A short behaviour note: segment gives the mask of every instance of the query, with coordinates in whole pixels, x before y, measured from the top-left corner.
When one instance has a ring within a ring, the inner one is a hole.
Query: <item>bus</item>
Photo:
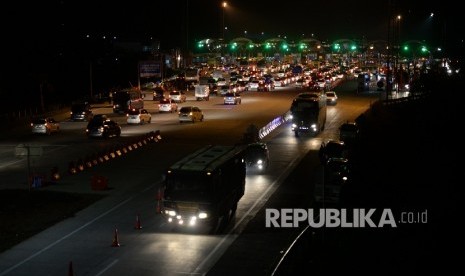
[[[301,133],[311,133],[315,135],[324,130],[325,125],[326,121],[327,111],[327,103],[325,94],[320,92],[309,92],[307,93],[300,93],[293,101],[291,105],[292,127],[292,131],[294,131],[296,137],[299,137]]]
[[[140,109],[144,108],[144,102],[142,94],[139,89],[124,89],[113,92],[112,96],[113,108],[113,113],[126,113],[132,109]]]
[[[244,146],[216,146],[210,145],[202,148],[180,160],[166,170],[165,176],[164,187],[161,199],[160,209],[161,213],[171,225],[190,227],[205,226],[213,233],[220,231],[235,215],[238,203],[244,194],[245,190],[246,165],[244,159]]]

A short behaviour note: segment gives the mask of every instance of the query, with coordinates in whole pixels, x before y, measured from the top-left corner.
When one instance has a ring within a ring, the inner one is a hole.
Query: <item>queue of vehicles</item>
[[[170,167],[166,171],[161,210],[168,223],[178,226],[193,226],[199,224],[206,224],[215,233],[232,219],[237,208],[238,203],[245,191],[245,173],[265,173],[270,163],[270,157],[266,143],[258,141],[252,141],[244,145],[226,146],[209,146],[187,156]],[[333,101],[328,100],[328,93],[321,91],[300,93],[293,101],[290,108],[293,118],[292,129],[297,137],[303,132],[312,132],[316,134],[323,130],[326,122],[326,105]],[[325,167],[325,183],[323,194],[328,187],[340,187],[349,177],[348,160],[343,153],[344,141],[323,143],[320,150],[322,161]],[[125,90],[113,93],[113,112],[118,113],[126,113],[127,124],[143,124],[152,122],[152,116],[144,106],[143,96],[136,90]],[[153,95],[153,100],[159,99],[159,112],[177,112],[179,107],[178,119],[180,123],[204,121],[204,113],[198,106],[192,105],[177,106],[187,101],[186,94],[174,90],[168,93],[168,98],[164,97],[166,90],[158,89]],[[121,126],[115,121],[104,115],[93,115],[91,105],[83,105],[85,107],[71,113],[71,120],[78,120],[73,114],[80,115],[79,120],[88,121],[86,132],[89,138],[97,137],[108,138],[121,136]],[[228,88],[224,95],[224,104],[241,104],[240,91],[237,91],[238,81],[234,84],[228,84]],[[257,91],[270,91],[274,89],[273,78],[259,79]],[[60,128],[50,128],[44,130],[48,134]],[[200,86],[210,91],[209,83]],[[219,185],[225,183],[226,189],[219,189]],[[45,122],[52,123],[53,119]],[[332,190],[336,195],[336,188]]]

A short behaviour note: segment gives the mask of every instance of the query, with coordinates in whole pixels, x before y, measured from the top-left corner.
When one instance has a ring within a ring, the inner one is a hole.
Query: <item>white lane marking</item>
[[[98,273],[97,272],[96,276],[99,276],[103,274],[104,273],[119,261],[117,258],[116,260],[115,260],[102,270]]]

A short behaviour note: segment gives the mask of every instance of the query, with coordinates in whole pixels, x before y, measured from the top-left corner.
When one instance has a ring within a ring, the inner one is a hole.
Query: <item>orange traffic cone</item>
[[[161,188],[158,188],[158,191],[156,197],[157,200],[161,200],[163,195],[162,196],[162,192]]]
[[[140,229],[142,228],[139,214],[136,216],[136,220],[135,229]]]
[[[111,246],[114,247],[120,247],[120,244],[118,238],[118,230],[115,228],[113,241]]]
[[[74,275],[73,270],[73,268],[72,261],[69,262],[68,276],[73,276]]]

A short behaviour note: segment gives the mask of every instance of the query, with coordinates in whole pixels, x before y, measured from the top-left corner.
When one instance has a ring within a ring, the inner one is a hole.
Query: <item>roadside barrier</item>
[[[122,145],[114,146],[106,150],[103,150],[98,153],[94,154],[88,155],[84,158],[78,158],[77,161],[70,161],[68,164],[68,174],[73,175],[96,166],[99,164],[102,164],[110,160],[114,159],[146,145],[153,142],[159,142],[162,138],[159,130],[153,131],[140,136],[132,141]],[[51,170],[51,176],[50,178],[52,182],[58,181],[61,177],[58,171],[58,167],[54,166]],[[40,184],[35,186],[41,186]]]

